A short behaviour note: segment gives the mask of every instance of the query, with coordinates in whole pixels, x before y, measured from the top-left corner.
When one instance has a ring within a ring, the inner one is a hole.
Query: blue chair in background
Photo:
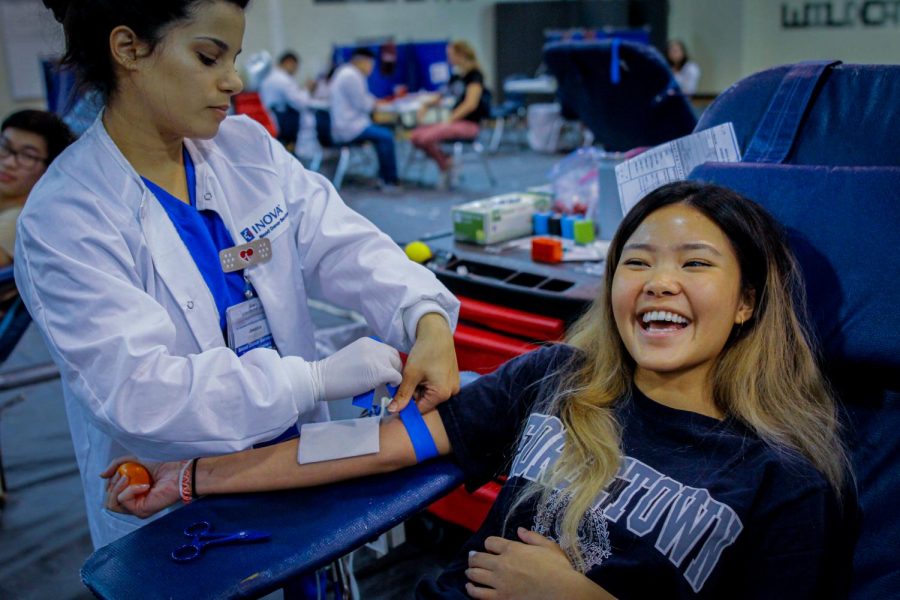
[[[895,138],[900,128],[900,107],[885,100],[900,95],[900,66],[848,65],[823,62],[780,67],[761,72],[735,84],[708,108],[697,129],[732,121],[745,159],[737,164],[704,164],[693,171],[690,177],[731,187],[764,205],[786,228],[806,281],[809,311],[826,370],[840,398],[847,422],[846,437],[856,480],[862,516],[853,561],[852,599],[895,597],[900,589],[900,565],[896,550],[900,543],[900,368],[900,326],[891,318],[900,290],[900,255],[895,248],[900,236],[900,153]]]
[[[82,89],[78,87],[77,75],[73,70],[60,67],[57,60],[43,59],[41,63],[47,107],[48,111],[59,115],[75,135],[79,136],[90,127],[103,107],[104,99],[98,91],[93,89]]]
[[[590,28],[576,28],[545,30],[544,36],[545,43],[565,42],[580,42],[613,39],[626,40],[643,44],[650,44],[650,30],[649,26],[637,28],[616,28],[612,27]]]
[[[491,153],[495,153],[499,148],[508,127],[515,127],[520,128],[525,122],[527,114],[524,93],[516,93],[504,92],[504,102],[492,106],[490,118],[494,122],[488,147]],[[517,74],[504,79],[504,87],[508,82],[528,78],[524,75]],[[525,140],[521,138],[520,143],[524,145]]]
[[[624,40],[611,40],[551,43],[544,47],[544,63],[558,81],[557,95],[564,114],[573,113],[593,133],[596,143],[608,151],[625,151],[636,147],[656,145],[691,133],[697,121],[687,99],[680,91],[663,57],[651,46]]]
[[[48,111],[63,116],[73,108],[80,96],[77,86],[77,75],[73,70],[60,67],[57,60],[43,59],[41,64]]]

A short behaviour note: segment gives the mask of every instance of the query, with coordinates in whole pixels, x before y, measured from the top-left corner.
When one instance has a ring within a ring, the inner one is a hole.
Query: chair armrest
[[[278,589],[296,577],[327,564],[368,542],[415,514],[463,482],[462,472],[449,458],[442,458],[396,472],[313,488],[280,492],[232,495],[203,498],[179,509],[94,552],[81,569],[82,582],[99,598],[159,597],[187,599],[257,597]],[[199,520],[209,521],[217,531],[230,532],[248,529],[270,532],[272,536],[267,542],[208,547],[198,559],[189,563],[176,563],[170,559],[171,550],[189,540],[182,534],[185,527]]]

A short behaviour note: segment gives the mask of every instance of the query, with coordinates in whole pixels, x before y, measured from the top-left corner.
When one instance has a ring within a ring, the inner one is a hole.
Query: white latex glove
[[[310,363],[316,399],[329,401],[347,398],[369,391],[382,384],[399,385],[402,380],[401,368],[402,364],[398,351],[387,345],[369,338],[361,338],[322,360]]]

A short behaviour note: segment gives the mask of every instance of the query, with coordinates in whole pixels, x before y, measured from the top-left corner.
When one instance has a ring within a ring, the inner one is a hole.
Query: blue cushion
[[[900,65],[866,65],[844,64],[834,67],[826,76],[814,95],[810,109],[799,131],[795,145],[786,162],[791,164],[814,165],[818,164],[850,166],[900,166],[900,146],[897,142],[897,133],[900,129],[900,103],[890,100],[900,97]],[[772,97],[791,65],[765,70],[741,80],[722,93],[705,111],[696,127],[698,131],[729,121],[733,121],[741,150],[745,151],[768,107]]]
[[[803,271],[814,332],[823,347],[827,371],[843,403],[847,425],[845,433],[858,489],[862,520],[855,552],[851,597],[863,599],[895,597],[900,587],[900,564],[896,553],[900,543],[900,518],[897,501],[900,496],[900,330],[892,310],[900,293],[900,254],[896,248],[900,230],[900,202],[896,201],[900,180],[900,168],[848,167],[709,163],[694,170],[689,178],[716,183],[736,190],[762,204],[786,227],[789,239]]]
[[[900,187],[900,168],[843,167],[707,163],[694,170],[689,178],[717,183],[734,189],[762,204],[787,228],[790,240],[804,273],[814,329],[828,361],[834,363],[876,365],[900,375],[900,328],[892,317],[900,294],[900,253],[895,246],[900,236],[900,204],[897,200],[897,191]]]
[[[656,145],[690,133],[696,123],[696,119],[687,100],[678,88],[663,57],[651,46],[622,40],[550,43],[544,47],[544,60],[549,70],[557,79],[559,100],[565,112],[571,110],[593,133],[597,142],[609,151],[624,151],[640,146]],[[618,45],[619,68],[617,73],[611,68],[614,45]]]

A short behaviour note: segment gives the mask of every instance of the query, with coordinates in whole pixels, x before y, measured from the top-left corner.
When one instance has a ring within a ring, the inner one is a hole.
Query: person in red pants
[[[454,104],[447,120],[439,123],[417,127],[411,134],[411,143],[436,162],[442,173],[449,174],[452,166],[452,159],[440,149],[440,142],[445,140],[474,139],[478,136],[480,121],[490,115],[490,95],[484,84],[484,77],[475,52],[471,45],[464,41],[456,40],[447,45],[447,58],[454,72],[448,84],[447,93],[454,98]],[[433,101],[426,103],[418,110],[417,121],[421,123],[427,110],[441,102],[441,97],[436,97]]]

